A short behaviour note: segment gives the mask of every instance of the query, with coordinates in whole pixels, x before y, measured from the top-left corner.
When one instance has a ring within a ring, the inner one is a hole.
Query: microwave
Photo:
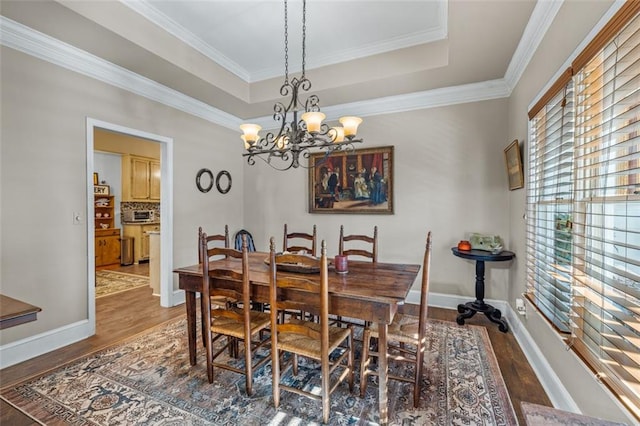
[[[123,222],[153,222],[155,217],[155,212],[152,210],[128,210],[123,212]]]

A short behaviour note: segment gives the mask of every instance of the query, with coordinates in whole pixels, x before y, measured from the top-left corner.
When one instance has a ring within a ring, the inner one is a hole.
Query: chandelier
[[[254,124],[243,124],[239,127],[244,133],[241,137],[247,152],[243,154],[249,165],[254,165],[256,157],[261,159],[275,169],[284,170],[301,167],[300,157],[308,159],[313,150],[325,150],[328,157],[333,151],[354,150],[353,143],[362,143],[362,139],[356,139],[357,128],[362,121],[360,117],[348,116],[339,118],[340,126],[331,127],[322,121],[327,117],[320,111],[319,98],[315,95],[309,96],[304,102],[299,98],[300,92],[308,92],[312,84],[305,76],[306,10],[306,0],[303,0],[302,33],[302,72],[299,79],[295,77],[289,79],[288,66],[288,21],[287,0],[284,0],[285,79],[279,94],[284,97],[290,96],[288,103],[277,102],[274,106],[273,120],[280,123],[278,133],[270,132],[261,137],[259,133],[261,126]]]

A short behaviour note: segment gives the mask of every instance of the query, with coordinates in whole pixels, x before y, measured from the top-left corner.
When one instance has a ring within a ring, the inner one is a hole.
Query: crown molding
[[[237,76],[246,82],[250,82],[251,76],[248,71],[238,64],[182,26],[161,12],[150,4],[145,0],[119,0],[123,4],[139,14],[151,22],[177,38],[186,44]]]
[[[504,80],[509,87],[511,92],[514,89],[529,63],[536,51],[539,45],[563,4],[564,0],[558,0],[554,1],[537,1],[531,16],[505,74]]]
[[[204,103],[105,60],[2,16],[0,16],[0,44],[22,52],[29,55],[133,93],[201,118],[224,127],[236,130],[241,122],[239,118]]]

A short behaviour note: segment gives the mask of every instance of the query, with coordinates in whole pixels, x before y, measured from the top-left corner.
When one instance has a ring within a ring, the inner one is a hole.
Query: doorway
[[[87,209],[88,263],[88,290],[89,321],[95,333],[95,276],[96,262],[94,204],[94,170],[95,166],[94,161],[95,140],[96,132],[111,132],[117,135],[131,137],[158,144],[160,149],[160,164],[161,188],[159,212],[161,217],[160,226],[160,260],[159,264],[160,288],[160,306],[169,307],[181,302],[174,294],[171,268],[172,250],[172,231],[173,227],[172,208],[172,189],[173,139],[139,130],[126,127],[93,119],[87,117]],[[120,223],[119,206],[118,211],[117,223]]]

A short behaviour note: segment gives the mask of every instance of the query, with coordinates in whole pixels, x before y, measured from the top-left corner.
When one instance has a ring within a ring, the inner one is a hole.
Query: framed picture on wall
[[[93,175],[93,185],[97,185],[99,184],[99,180],[98,173],[94,172]]]
[[[309,213],[320,213],[393,214],[393,146],[382,147],[335,152],[328,156],[324,153],[311,154],[309,160]]]
[[[524,187],[523,167],[518,140],[514,140],[504,151],[506,166],[508,174],[509,187],[510,191]]]

